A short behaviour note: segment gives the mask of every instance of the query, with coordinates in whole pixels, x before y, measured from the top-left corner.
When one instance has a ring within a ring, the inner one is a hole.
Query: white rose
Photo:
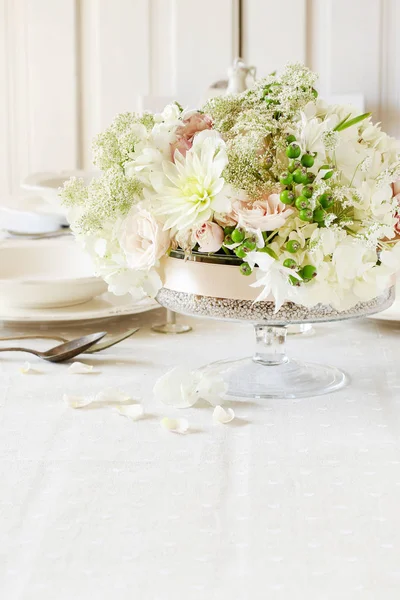
[[[156,263],[168,250],[170,243],[170,238],[168,232],[163,231],[162,224],[156,221],[152,215],[145,209],[141,207],[134,206],[123,221],[120,231],[120,244],[125,254],[128,267],[134,270],[147,270],[153,267]]]
[[[180,123],[181,115],[181,111],[176,103],[172,103],[165,106],[161,114],[162,121],[172,125],[176,125],[176,126]]]

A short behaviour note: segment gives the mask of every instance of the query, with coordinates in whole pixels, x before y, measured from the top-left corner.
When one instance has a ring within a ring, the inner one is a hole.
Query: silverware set
[[[109,348],[119,343],[128,338],[138,331],[139,327],[127,331],[122,334],[111,337],[99,343],[108,334],[105,332],[100,332],[81,337],[76,339],[70,340],[60,336],[24,335],[20,335],[9,337],[1,337],[0,342],[5,341],[13,341],[31,339],[48,339],[56,341],[61,341],[62,343],[44,352],[40,352],[34,349],[19,347],[12,347],[0,348],[0,352],[18,352],[29,353],[49,362],[63,362],[71,359],[83,353],[95,353]]]

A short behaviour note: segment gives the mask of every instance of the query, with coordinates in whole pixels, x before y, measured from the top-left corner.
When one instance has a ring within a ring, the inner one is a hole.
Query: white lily
[[[290,275],[301,281],[301,277],[295,273],[292,269],[285,267],[277,260],[266,253],[258,252],[254,251],[249,253],[246,259],[253,269],[256,264],[259,268],[257,275],[257,281],[250,286],[253,287],[264,287],[260,294],[256,299],[255,302],[266,300],[269,296],[273,297],[275,304],[275,311],[277,313],[289,295],[290,285],[288,279]]]

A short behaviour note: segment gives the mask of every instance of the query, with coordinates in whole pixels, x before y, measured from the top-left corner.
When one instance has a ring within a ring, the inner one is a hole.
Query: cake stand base
[[[219,361],[205,366],[202,370],[205,374],[222,377],[226,385],[226,396],[236,398],[301,398],[331,393],[343,387],[347,382],[347,378],[345,374],[335,367],[311,363],[305,363],[291,359],[286,354],[285,345],[287,330],[286,326],[254,325],[256,344],[255,351],[252,357],[241,359]]]
[[[178,323],[176,319],[176,313],[168,308],[167,310],[167,318],[165,323],[153,325],[152,330],[158,333],[167,334],[179,334],[186,333],[192,331],[192,327],[186,324]]]
[[[167,323],[152,326],[152,330],[158,333],[169,334],[178,334],[190,332],[193,328],[189,326],[184,324],[174,323],[176,324]]]
[[[221,375],[227,385],[226,395],[235,399],[244,398],[264,399],[273,398],[299,398],[327,394],[343,387],[347,382],[347,377],[343,372],[334,367],[311,363],[305,363],[295,360],[289,359],[278,364],[266,364],[256,361],[252,358],[243,358],[245,359],[220,361],[204,367],[202,371],[208,374]]]

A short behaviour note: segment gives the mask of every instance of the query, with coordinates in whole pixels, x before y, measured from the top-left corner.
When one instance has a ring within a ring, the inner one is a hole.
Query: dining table
[[[236,417],[228,424],[213,422],[213,408],[205,402],[183,410],[165,405],[152,393],[156,380],[176,365],[194,369],[216,360],[252,354],[253,334],[250,324],[183,317],[194,329],[183,335],[162,335],[151,330],[151,325],[164,320],[164,308],[100,322],[15,325],[2,323],[0,337],[23,333],[75,337],[102,330],[115,335],[137,325],[139,332],[106,351],[79,356],[79,361],[94,368],[89,373],[72,373],[68,364],[51,364],[29,356],[29,366],[21,370],[27,355],[3,353],[0,360],[0,597],[5,600],[276,600],[399,600],[400,588],[400,323],[364,319],[314,325],[312,333],[288,336],[290,356],[337,366],[348,374],[348,386],[332,394],[300,399],[231,400],[225,405],[233,409]],[[118,390],[142,404],[145,413],[137,421],[122,416],[113,407],[96,403],[74,410],[64,397],[94,395],[106,390]],[[163,418],[186,418],[189,426],[184,435],[162,428]],[[56,341],[28,340],[37,349],[48,349]]]

